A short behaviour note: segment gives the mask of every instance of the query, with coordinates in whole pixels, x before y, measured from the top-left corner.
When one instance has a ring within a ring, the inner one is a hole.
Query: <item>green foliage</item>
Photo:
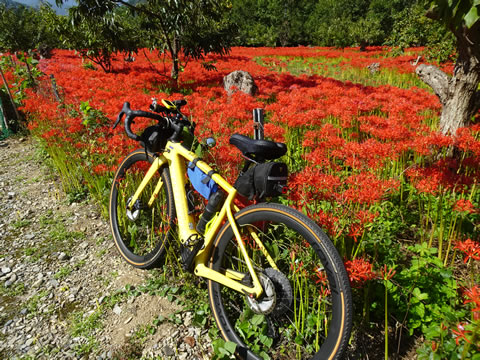
[[[61,268],[54,274],[54,278],[58,280],[64,279],[70,275],[72,271],[72,268],[68,265]]]
[[[421,46],[425,45],[429,47],[427,54],[427,58],[441,62],[449,60],[455,49],[455,40],[453,34],[446,29],[442,24],[426,17],[424,7],[420,4],[414,4],[413,6],[406,8],[394,15],[394,23],[392,31],[387,41],[387,45],[395,46],[402,50],[408,47],[415,46]]]
[[[385,201],[372,208],[372,212],[379,213],[374,222],[370,225],[364,236],[362,245],[365,252],[376,255],[375,261],[381,264],[390,263],[395,263],[399,260],[401,253],[397,238],[399,234],[405,231],[406,224],[402,217],[402,213],[399,207],[390,201]],[[357,251],[361,248],[358,246]]]
[[[123,14],[118,14],[113,10],[103,14],[99,14],[90,9],[86,11],[79,6],[69,9],[69,14],[68,19],[59,19],[56,23],[56,30],[64,46],[78,51],[83,57],[87,58],[99,66],[106,72],[110,72],[113,70],[112,63],[112,54],[119,52],[127,54],[137,51],[137,40],[135,36],[139,32],[127,25],[128,17]]]
[[[480,359],[480,319],[475,319],[475,315],[469,320],[470,314],[466,314],[465,309],[461,309],[456,311],[452,311],[445,317],[443,322],[439,324],[431,324],[425,333],[425,343],[417,349],[418,356],[418,360],[436,359],[434,360],[453,359]]]
[[[30,7],[20,6],[12,8],[8,7],[0,3],[0,51],[7,51],[12,52],[21,51],[25,52],[37,48],[42,44],[51,47],[57,47],[59,44],[51,25],[51,19],[56,16],[52,9],[47,5],[43,4],[39,10]]]
[[[444,23],[448,27],[453,30],[459,29],[463,26],[470,28],[477,22],[480,20],[480,0],[451,0],[447,1],[441,0],[430,1],[431,7],[430,11]]]
[[[18,61],[14,62],[12,57],[5,56],[0,58],[0,66],[3,70],[1,71],[10,71],[14,77],[14,81],[9,83],[15,104],[18,106],[22,100],[26,98],[26,88],[35,88],[37,79],[43,74],[36,66],[39,62],[27,53],[19,52],[17,56]],[[0,96],[2,100],[2,105],[5,110],[5,115],[7,119],[15,119],[15,121],[10,123],[10,128],[15,132],[21,130],[23,126],[23,120],[21,115],[17,118],[16,113],[8,96],[2,87],[0,90]]]
[[[307,25],[309,31],[312,35],[312,42],[317,45],[328,46],[337,46],[344,47],[354,45],[374,45],[383,43],[390,33],[394,22],[394,15],[414,2],[398,0],[393,1],[379,0],[364,0],[360,1],[346,0],[337,1],[329,0],[317,3],[309,18]]]
[[[81,53],[99,65],[106,71],[111,71],[111,54],[120,51],[129,54],[136,52],[139,47],[148,47],[154,49],[158,49],[160,53],[168,52],[172,59],[173,63],[171,75],[173,79],[177,79],[182,67],[180,63],[182,54],[186,61],[190,58],[199,59],[208,53],[224,54],[228,51],[235,30],[227,15],[231,5],[227,0],[221,1],[207,0],[185,1],[171,0],[160,2],[151,0],[139,2],[134,4],[118,0],[112,0],[99,2],[95,0],[80,0],[77,7],[71,8],[69,18],[74,27],[62,30],[62,34],[72,48],[78,49]],[[61,4],[63,0],[58,0],[56,4]],[[66,31],[74,29],[74,33]]]
[[[102,111],[96,109],[90,106],[89,101],[85,101],[80,103],[79,109],[82,117],[82,124],[87,128],[90,134],[95,128],[105,125],[110,120],[104,115]]]
[[[392,297],[397,320],[406,318],[406,325],[411,336],[415,330],[419,330],[425,335],[431,326],[437,326],[451,318],[456,316],[456,309],[459,301],[457,292],[458,288],[451,269],[445,268],[442,261],[436,256],[437,248],[428,248],[427,243],[417,244],[408,248],[413,254],[410,266],[404,267],[388,285],[388,292]]]
[[[233,359],[235,358],[234,354],[236,347],[236,343],[235,343],[228,341],[227,342],[222,339],[217,339],[212,342],[213,349],[214,355],[211,360],[220,360]]]
[[[298,1],[288,0],[284,1],[276,0],[238,0],[233,2],[231,15],[233,23],[238,24],[239,30],[238,36],[235,41],[237,45],[258,46],[264,45],[269,46],[288,46],[300,44],[308,44],[310,37],[305,24],[309,16],[315,5],[313,1],[302,0]]]

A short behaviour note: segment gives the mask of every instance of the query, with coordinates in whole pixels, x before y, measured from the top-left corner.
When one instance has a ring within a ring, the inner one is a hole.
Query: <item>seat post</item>
[[[257,108],[253,109],[254,132],[254,139],[257,140],[264,140],[264,112],[262,108]]]

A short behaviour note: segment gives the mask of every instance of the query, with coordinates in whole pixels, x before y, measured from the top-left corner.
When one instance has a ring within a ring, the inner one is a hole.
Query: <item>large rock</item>
[[[223,78],[224,89],[226,90],[229,96],[237,91],[241,91],[252,96],[253,96],[257,93],[258,89],[252,76],[247,72],[241,70],[237,70],[229,74]]]

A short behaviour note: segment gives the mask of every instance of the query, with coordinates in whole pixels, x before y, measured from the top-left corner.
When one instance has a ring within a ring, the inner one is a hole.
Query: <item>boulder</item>
[[[380,63],[376,62],[377,63],[373,63],[367,66],[367,67],[370,71],[370,72],[372,75],[379,71],[380,67]]]
[[[223,78],[224,88],[228,95],[230,96],[237,91],[241,91],[252,96],[253,96],[257,93],[258,89],[252,76],[248,72],[240,70],[236,70],[238,71],[234,71]]]

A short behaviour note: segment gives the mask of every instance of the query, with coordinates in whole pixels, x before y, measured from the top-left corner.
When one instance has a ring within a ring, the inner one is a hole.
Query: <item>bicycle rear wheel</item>
[[[154,159],[152,154],[146,153],[144,149],[138,149],[129,154],[121,163],[116,173],[111,189],[109,211],[111,228],[115,243],[122,257],[132,266],[145,269],[157,266],[162,262],[166,246],[172,235],[175,217],[175,212],[172,186],[168,168],[161,168],[147,185],[143,191],[140,197],[131,210],[127,209],[127,205],[140,184]],[[161,185],[157,195],[152,196],[155,190]]]
[[[236,356],[242,359],[340,359],[346,349],[352,325],[352,301],[348,277],[341,259],[328,237],[314,222],[295,210],[278,204],[260,204],[245,208],[235,215],[242,238],[264,289],[264,294],[258,299],[254,299],[212,281],[208,285],[212,311],[223,338],[236,343]],[[231,227],[227,222],[217,236],[210,266],[215,270],[225,273],[227,269],[244,274],[243,282],[251,285],[251,279]],[[260,239],[275,263],[271,264],[256,242],[252,233]]]

